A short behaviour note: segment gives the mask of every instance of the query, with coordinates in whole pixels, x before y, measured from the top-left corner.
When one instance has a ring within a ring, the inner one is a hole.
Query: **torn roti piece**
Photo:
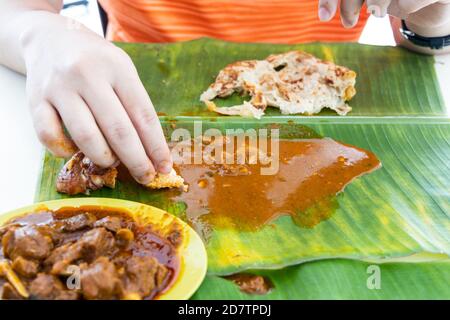
[[[105,186],[110,188],[114,188],[118,172],[116,168],[112,167],[108,168],[101,168],[95,164],[81,152],[77,152],[62,168],[58,176],[56,186],[58,192],[73,195],[83,193],[88,195],[90,191],[94,191],[100,189]],[[183,187],[185,191],[188,185],[184,186],[184,179],[176,173],[174,169],[168,174],[163,174],[157,173],[155,178],[147,187],[152,189],[171,188]]]
[[[188,186],[184,184],[184,179],[180,176],[178,175],[174,169],[172,169],[172,171],[168,174],[164,174],[158,173],[155,178],[151,183],[146,186],[151,189],[173,188],[178,188],[183,187],[184,189]]]
[[[340,115],[345,115],[352,109],[346,104],[356,93],[355,87],[356,73],[348,68],[336,65],[330,62],[323,61],[307,53],[300,51],[291,51],[283,54],[271,55],[264,60],[257,60],[239,61],[229,65],[221,70],[214,83],[201,95],[200,100],[206,104],[209,110],[226,115],[237,115],[248,117],[261,118],[267,106],[279,108],[282,114],[317,114],[324,108],[329,108],[336,111]],[[212,100],[218,97],[223,98],[231,95],[234,93],[240,93],[244,95],[248,95],[252,98],[240,105],[228,107],[217,107]]]

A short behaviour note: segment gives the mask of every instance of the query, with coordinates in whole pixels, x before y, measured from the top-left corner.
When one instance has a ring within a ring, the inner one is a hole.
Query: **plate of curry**
[[[155,299],[188,299],[200,285],[206,273],[207,265],[206,251],[200,237],[184,222],[160,209],[134,202],[116,199],[98,198],[74,198],[39,203],[4,214],[0,216],[0,237],[1,241],[0,262],[0,299],[38,299],[49,300],[60,299],[65,300],[118,299],[148,300]]]

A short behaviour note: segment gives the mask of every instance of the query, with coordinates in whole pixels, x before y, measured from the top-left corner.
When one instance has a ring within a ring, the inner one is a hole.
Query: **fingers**
[[[60,118],[56,111],[50,103],[44,100],[35,107],[31,107],[31,114],[35,130],[40,141],[51,153],[58,157],[68,158],[76,151],[76,147],[72,141],[64,133]]]
[[[337,0],[319,0],[319,9],[318,13],[320,21],[330,21],[336,14],[339,1]]]
[[[391,2],[391,0],[367,0],[367,8],[368,12],[377,17],[381,18],[386,16],[388,11],[389,6]]]
[[[99,129],[95,120],[87,105],[81,97],[73,93],[63,93],[58,96],[57,101],[52,101],[64,122],[67,129],[75,143],[82,152],[96,164],[102,167],[109,167],[116,163],[116,159]]]
[[[151,101],[143,85],[142,84],[136,71],[126,79],[122,79],[115,84],[115,90],[118,96],[129,115],[129,116],[135,127],[147,153],[157,171],[163,173],[170,173],[173,165],[172,157],[155,110]]]
[[[344,27],[349,28],[354,27],[358,21],[360,13],[361,8],[363,4],[364,0],[341,0],[340,11],[341,21]]]
[[[145,185],[150,183],[153,179],[155,175],[155,170],[148,156],[137,132],[127,113],[110,84],[105,82],[94,87],[92,86],[81,93],[95,118],[108,143],[120,160],[129,170],[132,176],[140,183]]]

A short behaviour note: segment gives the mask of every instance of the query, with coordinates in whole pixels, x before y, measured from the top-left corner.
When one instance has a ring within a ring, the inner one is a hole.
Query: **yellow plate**
[[[156,227],[155,229],[163,233],[175,226],[182,233],[182,241],[177,250],[180,260],[179,272],[177,277],[169,288],[158,297],[158,299],[165,300],[181,300],[190,298],[200,285],[205,277],[207,266],[207,255],[203,242],[195,231],[184,222],[172,215],[160,209],[150,206],[135,202],[117,199],[101,198],[73,198],[69,199],[65,199],[43,202],[22,208],[0,215],[0,226],[12,218],[35,211],[48,209],[55,210],[66,207],[84,207],[82,206],[96,207],[99,209],[114,209],[127,212],[135,219],[143,223],[150,223]]]

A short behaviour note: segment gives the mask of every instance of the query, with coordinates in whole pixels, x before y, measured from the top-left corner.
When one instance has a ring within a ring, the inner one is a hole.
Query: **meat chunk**
[[[96,258],[101,256],[105,256],[110,254],[114,248],[115,242],[114,236],[108,231],[104,228],[95,228],[85,233],[76,244],[81,247],[81,251],[83,259],[88,262],[92,261]]]
[[[1,238],[10,230],[12,230],[21,226],[19,223],[11,223],[13,224],[8,224],[0,227],[0,238]]]
[[[45,262],[46,266],[51,266],[51,274],[63,274],[66,272],[66,268],[75,261],[80,260],[91,262],[100,256],[105,256],[110,254],[114,248],[115,240],[112,234],[104,228],[95,228],[83,234],[83,236],[76,242],[72,244],[66,244],[55,249]]]
[[[58,224],[60,228],[61,231],[67,232],[71,232],[81,230],[93,226],[96,220],[96,218],[93,214],[87,213],[83,213],[64,219],[60,220]]]
[[[168,271],[166,267],[158,262],[155,258],[147,256],[133,256],[127,260],[125,265],[126,277],[126,290],[127,294],[138,294],[142,297],[146,297],[150,295],[154,289],[163,287]]]
[[[103,300],[116,298],[122,294],[122,285],[118,273],[114,264],[105,257],[100,257],[90,264],[81,264],[81,285],[84,298],[89,300],[96,299]]]
[[[81,258],[81,250],[75,245],[77,244],[67,243],[55,249],[45,261],[44,265],[50,268],[50,273],[55,274],[66,274],[66,268],[75,261]]]
[[[39,260],[44,259],[49,255],[54,245],[52,235],[53,233],[49,227],[45,226],[36,226],[26,226],[13,229],[8,231],[2,238],[2,245],[4,254],[13,260],[20,255],[26,258]]]
[[[88,195],[91,190],[96,190],[106,186],[114,189],[117,175],[117,168],[101,168],[97,166],[81,152],[77,152],[62,168],[58,176],[56,185],[58,192],[65,193],[72,195],[83,193]]]
[[[30,292],[30,297],[35,299],[44,300],[74,300],[78,299],[78,293],[74,290],[68,290],[60,280],[56,276],[40,273],[31,283],[29,288]]]
[[[107,216],[101,219],[100,219],[94,223],[94,227],[103,227],[112,232],[116,233],[122,226],[122,221],[119,217]]]
[[[19,274],[20,275],[26,277],[33,277],[38,273],[39,265],[36,261],[28,260],[20,256],[19,256],[13,261],[12,266],[13,270]]]

